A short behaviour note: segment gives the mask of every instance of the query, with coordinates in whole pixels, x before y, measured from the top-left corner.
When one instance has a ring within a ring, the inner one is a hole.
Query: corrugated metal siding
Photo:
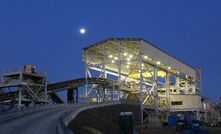
[[[141,46],[141,53],[150,57],[158,61],[159,61],[164,64],[173,68],[174,69],[178,70],[180,72],[192,77],[196,78],[196,70],[180,61],[172,56],[166,53],[150,44],[144,41],[141,41],[140,48]]]

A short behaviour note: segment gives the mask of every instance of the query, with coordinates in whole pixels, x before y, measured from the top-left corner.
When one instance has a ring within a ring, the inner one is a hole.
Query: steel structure
[[[33,102],[34,103],[47,103],[48,101],[47,88],[47,77],[45,73],[40,74],[36,72],[36,70],[34,66],[29,66],[28,70],[25,65],[24,68],[20,70],[14,70],[16,69],[5,71],[2,77],[2,83],[0,86],[0,94],[1,98],[0,100],[1,102],[0,107],[1,105],[1,110],[7,110],[10,108],[16,108],[20,109],[23,104],[27,106],[28,105]]]
[[[37,90],[33,88],[33,84],[34,85],[36,89],[37,84],[35,83],[31,83],[30,79],[27,84],[23,78],[21,78],[23,81],[16,79],[18,78],[18,76],[12,78],[11,73],[11,71],[9,76],[8,73],[7,73],[3,75],[4,79],[4,84],[0,85],[1,92],[0,95],[0,106],[2,106],[1,110],[6,111],[7,111],[15,105],[19,105],[18,109],[22,103],[26,104],[31,102],[32,101],[36,103],[44,101],[42,100],[34,100],[36,99],[31,96],[36,96],[42,99],[42,95],[45,95],[45,91],[47,96],[47,97],[44,102],[48,102],[50,98],[54,103],[64,103],[64,101],[55,93],[62,91],[67,90],[67,102],[70,103],[78,103],[79,99],[79,87],[85,86],[87,82],[87,84],[95,84],[100,86],[98,87],[109,88],[118,88],[118,82],[113,80],[102,78],[92,78],[88,79],[82,78],[64,81],[53,83],[47,83],[46,87],[44,86],[43,86]],[[31,90],[32,94],[28,94],[26,93],[27,91],[25,90]],[[19,74],[23,75],[24,71],[23,73],[12,73],[15,74],[14,77],[15,76]],[[26,89],[27,85],[30,88]],[[25,91],[20,90],[23,86],[23,90]],[[34,74],[27,74],[32,76]],[[24,92],[22,94],[18,93],[20,92]],[[126,89],[126,85],[122,85],[125,87]],[[46,90],[41,90],[44,88]]]
[[[102,88],[97,87],[97,84],[90,87],[86,85],[85,90],[85,97],[88,99],[97,98],[97,101],[107,99],[118,100],[122,98],[125,99],[136,99],[140,100],[143,108],[146,105],[150,105],[155,107],[155,113],[158,113],[159,109],[171,110],[171,106],[178,105],[181,103],[174,98],[174,102],[171,102],[172,96],[181,95],[195,95],[200,97],[200,89],[198,85],[199,79],[197,78],[197,74],[196,69],[188,65],[164,51],[154,46],[150,43],[140,38],[112,38],[99,42],[98,42],[84,49],[83,60],[86,66],[85,70],[86,80],[92,77],[97,77],[111,79],[118,81],[118,88],[113,90]],[[199,114],[199,107],[194,107],[190,110]],[[128,85],[127,88],[121,86],[124,84]]]
[[[67,90],[68,101],[72,102],[73,101],[77,103],[78,101],[79,95],[78,91],[79,87],[85,86],[86,84],[89,85],[97,85],[97,87],[105,88],[109,88],[113,89],[114,88],[118,88],[118,82],[113,80],[103,78],[99,78],[93,77],[95,78],[90,78],[86,80],[85,78],[81,78],[77,79],[64,81],[55,83],[48,84],[47,90],[48,88],[48,94],[55,99],[52,99],[56,102],[62,102],[60,101],[55,101],[60,99],[55,95],[55,93],[60,91]],[[126,85],[122,85],[125,87],[126,89]]]

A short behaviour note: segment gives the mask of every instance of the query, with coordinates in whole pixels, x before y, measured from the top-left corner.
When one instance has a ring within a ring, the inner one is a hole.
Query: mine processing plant
[[[7,111],[14,108],[20,109],[23,105],[27,106],[32,105],[48,103],[63,103],[63,101],[56,93],[60,91],[67,90],[67,102],[72,103],[79,103],[79,96],[84,98],[85,102],[103,102],[123,100],[136,100],[140,102],[141,111],[141,124],[152,119],[156,122],[158,116],[163,112],[172,113],[187,112],[191,112],[196,119],[206,119],[205,115],[208,111],[209,99],[201,95],[201,70],[193,67],[185,63],[141,38],[110,38],[103,41],[98,42],[83,49],[83,60],[85,64],[85,78],[82,78],[54,83],[48,82],[46,73],[39,73],[34,66],[26,65],[20,70],[9,70],[4,72],[0,86],[0,101],[1,111]],[[79,95],[79,88],[84,87],[84,91],[83,95]]]
[[[87,99],[100,101],[107,100],[111,100],[128,99],[139,100],[144,111],[144,114],[149,112],[145,109],[155,108],[154,113],[158,114],[159,110],[169,111],[171,112],[188,111],[194,113],[194,114],[198,120],[204,111],[202,105],[202,104],[206,105],[206,98],[201,96],[201,70],[193,67],[185,63],[141,38],[111,38],[94,44],[84,49],[84,54],[83,58],[86,66],[86,82],[88,78],[98,77],[108,79],[112,79],[118,81],[118,87],[107,88],[99,87],[99,85],[94,85],[91,87],[86,86],[85,95]]]

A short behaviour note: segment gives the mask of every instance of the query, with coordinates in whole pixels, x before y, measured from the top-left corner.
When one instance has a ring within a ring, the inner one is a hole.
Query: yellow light
[[[170,68],[172,67],[168,67],[168,70],[172,69]]]
[[[109,55],[109,58],[112,58],[113,56],[114,55]]]
[[[176,73],[179,74],[179,71]]]
[[[144,64],[142,62],[141,66],[144,67]]]
[[[122,55],[127,56],[127,53],[126,52]]]
[[[129,65],[127,65],[126,68],[129,68]]]
[[[131,58],[134,56],[130,55],[128,56]]]
[[[148,57],[149,56],[144,56],[144,59],[147,59]]]
[[[116,60],[118,60],[118,57],[113,58]]]
[[[156,62],[158,66],[159,65],[162,63],[159,61]]]
[[[110,61],[113,63],[115,63],[115,60]]]
[[[128,65],[132,64],[130,63],[132,62],[127,62]]]

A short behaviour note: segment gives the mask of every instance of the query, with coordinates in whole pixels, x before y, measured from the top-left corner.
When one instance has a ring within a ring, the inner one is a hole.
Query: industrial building
[[[100,87],[100,88],[95,85],[89,86],[91,87],[86,86],[85,96],[89,99],[100,101],[107,100],[130,99],[139,100],[141,103],[144,110],[148,107],[154,108],[154,113],[158,113],[158,111],[179,112],[184,111],[191,112],[198,119],[202,119],[207,110],[209,103],[209,99],[201,95],[201,70],[193,67],[176,58],[168,53],[155,46],[141,38],[112,38],[99,42],[98,42],[84,49],[84,54],[83,59],[86,66],[86,78],[97,77],[116,80],[118,81],[118,87],[107,89]]]

